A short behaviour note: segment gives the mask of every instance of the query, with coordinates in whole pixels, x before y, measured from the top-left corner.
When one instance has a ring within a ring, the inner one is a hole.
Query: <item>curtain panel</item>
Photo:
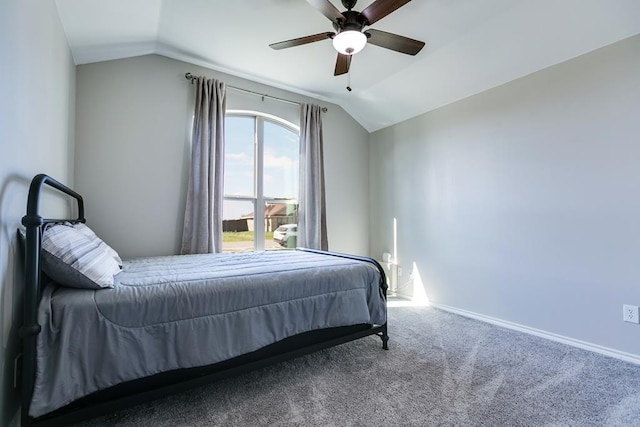
[[[222,229],[224,138],[224,130],[226,103],[226,84],[220,81],[197,76],[193,81],[195,88],[195,97],[194,118],[192,132],[192,153],[186,204],[181,252],[182,254],[215,253],[222,251]]]
[[[328,250],[324,175],[323,142],[321,107],[317,105],[307,104],[302,104],[301,109],[300,140],[300,167],[299,190],[298,227],[297,246],[323,250]]]

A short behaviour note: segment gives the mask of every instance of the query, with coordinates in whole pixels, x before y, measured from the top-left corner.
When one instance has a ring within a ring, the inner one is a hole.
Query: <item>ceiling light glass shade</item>
[[[352,55],[361,51],[364,47],[366,45],[367,39],[366,35],[359,31],[349,30],[338,33],[333,39],[333,46],[339,53],[347,55]]]

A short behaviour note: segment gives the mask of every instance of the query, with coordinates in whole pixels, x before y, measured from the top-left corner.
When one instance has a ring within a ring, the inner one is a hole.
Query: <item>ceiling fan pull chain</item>
[[[351,92],[352,90],[350,82],[351,82],[350,77],[350,72],[351,71],[347,72],[347,84],[346,88],[348,92]]]

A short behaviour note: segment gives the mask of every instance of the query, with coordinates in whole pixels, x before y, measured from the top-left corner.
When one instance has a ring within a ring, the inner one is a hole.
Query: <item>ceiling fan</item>
[[[352,10],[358,0],[340,0],[347,11],[341,12],[328,0],[305,0],[332,21],[335,32],[325,32],[271,44],[268,46],[277,50],[302,45],[327,39],[332,39],[334,47],[338,52],[334,75],[342,75],[349,71],[352,56],[364,48],[367,42],[384,48],[411,55],[415,55],[424,47],[425,43],[420,41],[395,34],[373,29],[364,30],[364,28],[373,24],[408,3],[411,0],[377,0],[360,12]]]

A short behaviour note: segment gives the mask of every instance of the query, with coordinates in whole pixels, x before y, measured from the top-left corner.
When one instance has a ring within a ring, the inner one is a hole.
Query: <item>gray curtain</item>
[[[321,107],[309,104],[302,104],[301,109],[300,140],[300,166],[298,224],[297,246],[324,250],[328,250],[324,174],[322,121],[321,114]]]
[[[188,254],[222,252],[222,246],[223,165],[224,153],[224,124],[226,104],[226,83],[198,76],[194,81],[195,91],[195,103],[192,136],[192,152],[183,233],[181,253]]]

